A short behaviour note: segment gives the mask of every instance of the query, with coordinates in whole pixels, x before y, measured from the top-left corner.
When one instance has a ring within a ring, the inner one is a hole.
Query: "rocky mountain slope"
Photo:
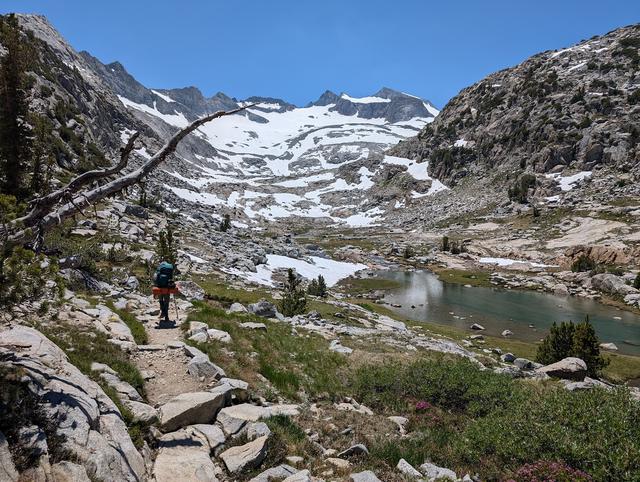
[[[448,185],[485,180],[482,185],[489,189],[497,187],[506,198],[506,186],[525,171],[539,176],[540,184],[544,185],[545,176],[559,182],[562,173],[590,175],[592,171],[613,172],[620,178],[637,181],[640,161],[640,79],[637,74],[640,57],[640,26],[632,25],[582,42],[569,48],[537,54],[518,65],[492,74],[481,81],[463,90],[448,103],[434,123],[425,127],[418,136],[402,142],[391,150],[391,154],[412,159],[428,160],[430,174]],[[550,193],[557,182],[548,182],[543,191]]]
[[[225,214],[231,214],[235,222],[245,225],[258,224],[278,218],[297,217],[324,219],[326,223],[359,226],[378,223],[384,214],[413,200],[445,188],[439,182],[434,183],[426,173],[426,165],[383,155],[384,151],[400,140],[416,134],[439,113],[428,101],[386,88],[369,97],[358,98],[326,92],[315,102],[300,108],[279,99],[260,97],[238,100],[219,93],[208,99],[195,87],[175,89],[150,89],[139,83],[117,62],[106,65],[86,52],[77,53],[42,16],[20,15],[20,22],[26,32],[33,32],[35,49],[49,66],[36,72],[40,87],[33,101],[44,112],[64,108],[70,114],[54,121],[54,128],[63,129],[67,138],[59,138],[62,149],[57,163],[64,168],[82,164],[80,145],[91,143],[95,152],[114,153],[133,130],[143,131],[143,144],[135,151],[140,162],[178,128],[207,113],[256,104],[244,112],[202,127],[182,143],[174,158],[162,172],[156,173],[148,189],[180,208],[188,208],[219,220]]]

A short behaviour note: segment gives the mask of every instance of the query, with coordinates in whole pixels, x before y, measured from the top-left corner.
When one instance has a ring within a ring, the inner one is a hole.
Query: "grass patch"
[[[608,203],[609,205],[617,207],[631,207],[640,206],[640,199],[636,197],[620,197],[609,200]]]
[[[101,380],[96,372],[91,371],[91,363],[96,362],[106,364],[116,371],[119,377],[133,386],[140,394],[144,396],[144,381],[136,366],[131,363],[126,354],[118,347],[110,343],[106,334],[88,330],[84,331],[67,324],[56,326],[55,332],[51,327],[38,327],[40,331],[64,351],[72,364],[76,366],[84,374],[98,382]]]
[[[230,287],[226,281],[222,281],[216,275],[202,275],[198,276],[194,276],[194,281],[203,288],[210,299],[218,301],[227,306],[235,302],[246,304],[255,303],[261,299],[273,300],[269,291],[261,289],[257,289],[250,291],[245,288],[242,289]]]
[[[442,269],[435,267],[429,267],[433,272],[438,275],[442,282],[469,285],[476,287],[492,287],[490,273],[486,271],[472,271],[453,269]]]
[[[374,278],[348,278],[340,282],[338,286],[345,290],[351,295],[355,295],[376,290],[390,290],[400,288],[403,284],[397,281],[385,279],[380,277]]]
[[[353,388],[358,399],[367,405],[383,410],[387,409],[402,411],[420,401],[427,401],[447,410],[468,413],[475,416],[484,415],[490,412],[506,408],[522,395],[519,385],[508,375],[497,375],[490,371],[479,371],[476,364],[466,359],[438,356],[432,359],[420,359],[408,365],[397,362],[359,368],[353,381]]]
[[[610,360],[610,364],[603,369],[603,374],[606,378],[618,383],[623,383],[629,380],[636,379],[640,379],[640,357],[606,352],[608,351],[602,351],[605,357]]]
[[[640,378],[640,357],[603,351],[604,355],[611,360],[610,364],[602,370],[602,374],[604,378],[615,383],[621,383]],[[480,346],[484,348],[499,348],[504,353],[512,353],[518,357],[535,360],[539,343],[525,341],[504,337],[494,337],[483,334],[485,343]],[[406,320],[407,325],[424,328],[433,334],[443,336],[458,342],[467,338],[471,333],[467,331],[447,325],[430,322],[414,322]],[[385,307],[375,304],[368,304],[372,311],[379,312]],[[393,312],[388,315],[393,317]]]
[[[106,394],[117,406],[127,426],[131,438],[136,448],[141,448],[144,441],[144,436],[147,427],[143,424],[133,421],[133,414],[122,404],[116,391],[108,385],[100,378],[98,373],[90,369],[92,362],[102,363],[111,367],[118,375],[120,379],[129,383],[144,397],[144,380],[136,367],[122,350],[108,341],[108,337],[104,334],[88,330],[84,331],[67,324],[56,326],[55,332],[51,327],[39,327],[40,331],[64,351],[70,362],[74,365],[84,374],[98,383]]]
[[[107,300],[106,305],[115,313],[116,313],[129,328],[137,345],[144,345],[148,344],[148,335],[142,323],[130,312],[125,309],[120,309],[116,308],[111,300]]]
[[[346,357],[328,350],[328,342],[318,335],[312,334],[293,335],[290,326],[273,322],[250,315],[227,314],[224,310],[204,303],[199,303],[196,310],[190,314],[188,320],[197,320],[207,323],[210,327],[223,330],[231,334],[232,342],[226,345],[216,342],[198,344],[197,347],[208,354],[213,361],[220,364],[229,375],[247,380],[255,386],[259,385],[258,373],[268,379],[281,395],[289,398],[298,399],[298,390],[303,390],[310,395],[338,396],[343,390],[343,378],[340,371],[346,364]],[[240,327],[241,321],[258,321],[267,324],[267,330],[251,330]]]
[[[488,371],[479,371],[473,363],[462,359],[444,358],[440,360],[419,360],[408,364],[392,363],[362,367],[353,376],[352,387],[363,402],[385,413],[409,415],[411,434],[405,438],[378,437],[368,442],[372,457],[382,460],[393,468],[401,457],[416,465],[428,460],[453,469],[458,473],[479,473],[483,480],[506,480],[520,467],[541,460],[561,460],[571,467],[587,472],[596,480],[636,481],[640,476],[640,427],[637,423],[640,412],[640,404],[632,400],[626,390],[620,389],[612,392],[597,390],[576,393],[566,391],[557,384],[522,381]]]

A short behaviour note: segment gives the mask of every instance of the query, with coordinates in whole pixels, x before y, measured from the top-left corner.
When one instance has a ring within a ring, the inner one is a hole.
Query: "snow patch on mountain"
[[[355,103],[365,104],[376,103],[388,103],[392,101],[389,99],[373,96],[369,96],[358,98],[351,97],[344,93],[341,96],[341,98]]]
[[[268,254],[267,257],[267,263],[258,265],[257,272],[248,272],[235,269],[225,269],[226,272],[233,274],[252,282],[263,285],[273,286],[272,274],[277,270],[292,268],[301,276],[309,280],[316,278],[320,275],[323,276],[328,287],[332,287],[342,279],[349,277],[361,270],[367,269],[366,265],[358,263],[352,263],[344,262],[313,256],[309,257],[308,260],[297,259],[285,256]]]
[[[579,183],[592,176],[592,171],[582,171],[575,174],[567,176],[563,176],[559,173],[546,174],[545,177],[555,180],[558,184],[561,190],[565,192],[569,191]]]
[[[168,96],[157,91],[152,89],[151,92],[152,92],[166,102],[170,103],[174,103],[175,101]]]
[[[180,113],[168,114],[164,114],[157,109],[155,100],[152,108],[145,104],[140,104],[132,101],[122,96],[118,95],[118,99],[128,108],[136,109],[150,115],[152,115],[175,127],[181,128],[186,127],[189,123],[184,114]]]

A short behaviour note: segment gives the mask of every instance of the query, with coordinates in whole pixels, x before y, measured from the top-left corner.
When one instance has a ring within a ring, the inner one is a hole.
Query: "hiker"
[[[154,285],[158,288],[160,288],[158,297],[160,305],[161,317],[161,321],[168,323],[170,322],[169,316],[170,294],[176,286],[173,279],[174,273],[174,266],[170,263],[166,261],[162,261],[156,271],[154,278]]]

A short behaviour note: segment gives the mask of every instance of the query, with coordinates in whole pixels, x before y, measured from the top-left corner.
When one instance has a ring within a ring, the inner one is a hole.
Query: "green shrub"
[[[279,303],[279,308],[283,315],[288,316],[293,316],[305,313],[306,309],[307,301],[304,291],[299,286],[301,282],[299,278],[294,273],[290,267],[287,273],[287,281],[286,281],[282,298]]]
[[[589,127],[592,123],[592,120],[587,114],[581,121],[579,124],[580,129],[581,128],[585,128]]]
[[[487,472],[499,473],[509,467],[513,469],[538,460],[562,460],[571,467],[587,472],[596,480],[636,481],[640,476],[640,426],[637,422],[640,418],[640,404],[631,399],[627,391],[621,388],[612,392],[596,389],[583,392],[571,392],[558,388],[538,396],[531,397],[525,402],[512,405],[508,410],[472,422],[455,441],[457,458],[470,466],[485,465]]]
[[[449,251],[450,247],[449,241],[449,237],[445,235],[445,236],[442,237],[441,248],[442,251]]]
[[[165,230],[160,232],[159,235],[156,247],[156,256],[159,261],[165,261],[175,266],[176,266],[178,253],[177,242],[174,236],[174,233],[170,225]]]
[[[528,203],[528,190],[536,185],[536,177],[531,174],[524,174],[516,180],[515,184],[511,186],[508,190],[508,196],[510,200],[521,203]]]
[[[105,232],[101,232],[96,235],[89,238],[73,235],[72,232],[76,226],[74,221],[69,219],[47,232],[45,236],[44,243],[48,252],[53,253],[59,258],[74,258],[73,266],[95,277],[100,275],[97,263],[106,259],[106,256],[101,247],[103,243],[110,241]]]
[[[481,416],[493,411],[508,407],[515,400],[523,395],[522,387],[506,375],[499,375],[489,371],[479,371],[477,365],[467,359],[453,359],[439,358],[434,360],[428,359],[421,359],[410,364],[388,363],[377,365],[367,365],[357,370],[353,379],[353,388],[357,396],[365,404],[381,409],[406,410],[419,401],[427,401],[442,409],[468,413],[473,416]]]
[[[596,262],[586,254],[581,254],[572,264],[570,269],[574,272],[585,272],[593,270],[596,268]]]
[[[417,425],[412,423],[410,437],[392,440],[383,435],[368,443],[371,456],[383,460],[393,468],[401,457],[413,464],[419,464],[428,459],[437,464],[446,466],[460,473],[477,472],[483,480],[563,480],[564,474],[575,474],[577,480],[601,480],[636,481],[640,476],[640,406],[624,388],[610,391],[596,389],[582,392],[570,392],[560,387],[526,383],[487,371],[480,371],[469,362],[442,360],[440,362],[420,362],[405,366],[393,365],[366,367],[356,373],[358,395],[363,402],[389,411],[407,413],[407,402],[418,397],[432,401],[445,417],[443,423]],[[526,479],[523,465],[534,464],[530,469],[535,473],[545,474],[546,469],[557,478]],[[538,461],[558,461],[556,474],[552,467]]]
[[[626,37],[619,40],[620,47],[621,46],[626,48],[627,47],[640,48],[640,37]]]
[[[625,272],[623,268],[619,266],[615,266],[607,265],[605,268],[606,272],[609,273],[613,274],[617,276],[623,276]]]
[[[47,401],[34,392],[27,381],[23,380],[21,370],[8,365],[0,367],[0,431],[6,436],[13,461],[17,469],[21,472],[36,465],[41,456],[45,455],[40,444],[30,444],[20,433],[20,428],[29,427],[35,425],[42,430],[48,447],[49,460],[52,464],[69,457],[63,447],[66,437],[56,434],[57,426],[63,421],[52,419],[45,409]]]
[[[640,272],[639,272],[636,277],[633,284],[634,288],[639,289],[640,289]]]
[[[224,214],[223,218],[221,221],[220,225],[220,229],[222,232],[226,232],[231,226],[230,215],[228,214]]]
[[[57,277],[57,264],[50,261],[47,263],[43,255],[37,255],[31,251],[21,247],[17,247],[5,254],[0,252],[0,307],[9,310],[16,305],[29,300],[38,299],[48,280],[57,280],[61,289],[63,285]]]
[[[312,279],[307,289],[307,293],[310,295],[322,297],[326,297],[328,293],[327,290],[327,286],[323,276],[319,274],[317,279]]]
[[[598,376],[602,369],[608,365],[608,361],[600,354],[599,341],[592,326],[587,317],[582,323],[576,324],[572,322],[563,322],[559,325],[553,324],[549,333],[538,348],[536,358],[537,362],[547,365],[559,361],[567,357],[577,357],[586,362],[589,376]]]
[[[636,89],[633,93],[629,94],[627,98],[629,103],[634,105],[640,103],[640,89]]]
[[[563,462],[553,461],[539,461],[532,464],[527,464],[519,468],[515,473],[513,478],[514,482],[538,482],[550,480],[557,482],[591,482],[593,479],[586,473],[577,469],[574,469]]]

